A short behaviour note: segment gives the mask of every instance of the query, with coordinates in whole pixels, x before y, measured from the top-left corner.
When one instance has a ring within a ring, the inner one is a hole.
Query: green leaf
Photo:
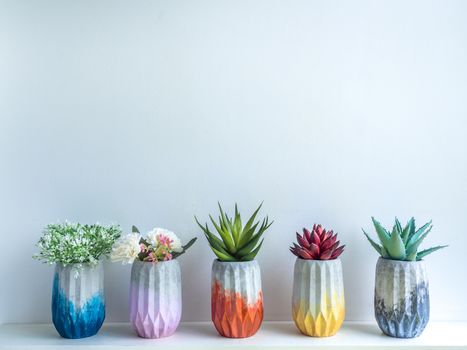
[[[372,220],[376,231],[382,245],[382,246],[386,246],[389,244],[390,240],[390,236],[386,229],[376,220],[372,216]]]
[[[386,249],[388,253],[391,258],[397,260],[401,260],[405,259],[406,255],[406,249],[401,237],[396,233],[396,234],[391,235],[389,244],[385,246]]]
[[[429,248],[422,251],[418,252],[416,256],[416,260],[420,260],[429,254],[430,254],[438,250],[443,248],[448,247],[448,245],[444,245],[442,246],[438,246]]]
[[[196,216],[194,216],[195,220],[198,225],[203,231],[204,232],[210,234],[211,234],[208,228],[207,224],[206,222],[205,227],[199,222]]]
[[[384,258],[389,258],[389,255],[387,251],[383,245],[381,248],[381,256]]]
[[[265,231],[272,225],[274,221],[273,220],[270,224],[268,221],[268,217],[266,217],[263,221],[263,222],[259,230],[258,229],[258,233],[262,233],[261,234]]]
[[[213,247],[211,246],[212,251],[213,251],[218,258],[222,261],[236,261],[235,257],[234,257],[227,253],[222,253],[224,252],[219,251]]]
[[[415,261],[416,259],[417,253],[415,252],[413,252],[407,256],[405,260],[408,261]]]
[[[397,229],[400,235],[402,235],[403,230],[400,222],[396,216],[395,220],[395,224],[397,227]]]
[[[394,235],[399,235],[398,228],[397,229],[397,225],[396,223],[393,227],[393,228],[391,232],[391,237]]]
[[[213,234],[208,231],[204,233],[210,245],[214,247],[218,250],[223,250],[227,251],[227,249],[225,246],[224,242]]]
[[[241,261],[250,261],[254,259],[259,251],[261,247],[264,240],[264,238],[257,247],[250,253],[242,257]]]
[[[205,227],[199,222],[196,216],[194,216],[196,222],[200,228],[204,231],[205,231]],[[207,223],[206,226],[207,228]]]
[[[237,203],[235,203],[235,214],[233,227],[234,229],[234,240],[236,245],[238,245],[240,234],[242,230],[242,225],[241,218],[240,214],[238,210]]]
[[[248,220],[246,224],[243,228],[243,233],[249,231],[252,226],[257,214],[258,214],[259,211],[263,204],[263,202],[261,202],[261,203],[252,215]]]
[[[372,240],[366,232],[362,229],[363,232],[366,237],[375,250],[379,253],[378,254],[382,255],[381,246]]]
[[[408,222],[409,227],[409,231],[408,236],[406,242],[407,243],[412,238],[415,233],[415,228],[416,228],[415,224],[415,220],[413,216]]]
[[[132,228],[132,233],[140,233],[140,232],[137,227],[133,225]]]
[[[197,237],[192,238],[187,244],[186,244],[182,246],[183,250],[184,251],[185,251],[191,247],[196,241],[197,239]]]
[[[188,249],[194,244],[197,239],[197,237],[194,237],[186,244],[182,246],[182,249],[184,249],[180,252],[175,252],[172,254],[172,258],[174,259],[185,253],[187,250]]]
[[[203,231],[210,245],[216,247],[216,249],[226,249],[226,248],[222,240],[221,240],[209,231],[207,224],[203,227],[195,216],[195,219],[198,225]]]
[[[211,248],[217,249],[216,250],[225,253],[223,254],[228,254],[227,250],[223,241],[213,234],[208,230],[207,224],[206,223],[206,228],[203,228],[203,231],[208,242]]]
[[[261,233],[256,234],[246,245],[237,252],[237,256],[241,257],[246,255],[250,253],[255,247],[262,235],[262,231]]]
[[[246,232],[244,231],[239,241],[238,248],[239,246],[239,249],[243,248],[251,239],[251,238],[256,230],[257,226],[258,226],[259,222],[258,222]]]
[[[259,228],[257,234],[253,235],[254,230],[252,231],[252,235],[250,235],[244,237],[249,239],[247,241],[245,238],[245,242],[242,241],[242,245],[238,248],[244,250],[242,251],[247,251],[246,246],[250,247],[250,251],[256,244],[256,243],[266,230],[271,226],[273,222],[269,223],[268,222],[268,217],[267,217],[265,218],[264,218],[260,228]],[[251,247],[251,242],[254,241],[253,247]]]
[[[401,238],[406,246],[408,239],[411,228],[415,227],[414,226],[414,218],[411,218],[406,225],[402,232]]]
[[[220,202],[218,202],[218,205],[221,216],[223,222],[225,227],[227,227],[227,219],[225,214],[220,204]]]
[[[228,231],[228,228],[226,224],[223,220],[221,216],[219,214],[218,218],[220,225],[220,226],[223,231]]]
[[[415,241],[419,239],[420,236],[424,233],[428,226],[430,226],[427,232],[431,231],[432,228],[431,223],[432,221],[430,220],[429,222],[425,224],[421,227],[412,235],[411,236],[408,241],[407,246],[412,245]]]
[[[215,227],[222,239],[229,252],[235,254],[236,250],[235,244],[230,233],[226,231],[223,231],[215,222],[211,215],[209,215],[211,221]]]
[[[230,255],[230,254],[224,247],[220,245],[217,242],[210,240],[208,237],[208,241],[211,248],[213,248],[218,251],[224,253],[222,254]]]
[[[407,246],[407,255],[409,255],[415,252],[416,253],[418,249],[418,248],[422,242],[424,240],[431,230],[432,227],[429,228],[431,229],[429,229],[419,237],[416,241],[410,244],[412,240],[408,240],[410,245]],[[415,238],[415,235],[414,236]]]
[[[139,244],[143,244],[147,246],[151,245],[150,244],[150,242],[149,242],[143,237],[141,237],[139,241]]]
[[[231,227],[229,226],[229,222],[228,218],[226,214],[223,210],[220,204],[220,202],[218,202],[218,205],[220,213],[220,221],[222,229],[226,232],[231,232]]]
[[[210,214],[209,217],[212,223],[216,230],[222,238],[223,233],[224,234],[229,234],[227,230],[223,230],[215,221]]]

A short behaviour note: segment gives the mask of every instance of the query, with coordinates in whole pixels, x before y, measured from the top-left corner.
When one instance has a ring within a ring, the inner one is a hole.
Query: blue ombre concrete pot
[[[52,318],[54,326],[60,335],[65,338],[83,338],[95,335],[101,327],[105,318],[105,302],[103,290],[103,267],[101,262],[96,266],[92,266],[88,264],[72,264],[64,266],[63,264],[56,264],[53,286],[52,301]]]
[[[376,268],[376,276],[374,306],[375,306],[375,316],[380,329],[387,335],[399,338],[411,338],[419,336],[425,328],[429,319],[429,300],[428,281],[424,261],[401,261],[379,258]]]

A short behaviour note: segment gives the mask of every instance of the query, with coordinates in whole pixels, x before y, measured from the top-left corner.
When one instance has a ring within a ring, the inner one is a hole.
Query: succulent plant
[[[235,203],[235,214],[232,219],[224,212],[219,202],[218,204],[220,213],[218,223],[209,215],[210,219],[218,234],[218,236],[209,230],[207,222],[203,227],[195,216],[195,220],[203,231],[209,243],[212,250],[221,261],[249,261],[254,259],[261,247],[263,240],[260,240],[264,232],[271,226],[273,222],[269,222],[267,217],[263,219],[260,226],[260,221],[254,222],[257,215],[262,205],[262,202],[243,227],[241,216]]]
[[[416,261],[420,260],[431,253],[448,246],[439,246],[433,247],[420,251],[418,251],[419,246],[426,237],[432,228],[431,221],[416,229],[415,220],[413,217],[409,220],[404,228],[402,226],[398,219],[395,217],[395,223],[391,232],[387,230],[376,220],[372,216],[372,220],[378,237],[381,244],[378,244],[370,238],[368,234],[362,229],[369,242],[382,257],[394,260]]]
[[[308,260],[330,260],[338,258],[343,252],[345,245],[340,246],[340,241],[337,240],[337,233],[334,234],[333,230],[327,231],[320,225],[315,224],[311,232],[307,229],[303,227],[303,235],[300,235],[297,231],[296,235],[298,244],[294,243],[290,250],[293,254],[300,258]]]

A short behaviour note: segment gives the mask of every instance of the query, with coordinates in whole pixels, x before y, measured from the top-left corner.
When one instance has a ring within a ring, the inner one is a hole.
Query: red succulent
[[[340,246],[340,241],[337,240],[337,233],[333,234],[333,230],[327,231],[320,225],[315,224],[311,232],[307,229],[303,227],[303,236],[296,232],[298,244],[293,243],[293,247],[290,247],[290,251],[295,255],[300,258],[308,260],[330,260],[338,258],[344,250],[345,245]]]

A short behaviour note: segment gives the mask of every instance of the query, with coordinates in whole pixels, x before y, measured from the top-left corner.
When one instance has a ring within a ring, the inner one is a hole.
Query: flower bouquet
[[[132,264],[130,294],[130,320],[137,334],[144,338],[157,338],[169,336],[174,333],[180,322],[182,308],[181,297],[181,275],[180,266],[176,258],[185,253],[187,249],[194,244],[196,238],[191,239],[186,245],[182,245],[181,240],[171,231],[161,228],[154,228],[143,236],[134,225],[131,233],[120,238],[115,245],[111,254],[112,261],[119,261],[125,264]]]

